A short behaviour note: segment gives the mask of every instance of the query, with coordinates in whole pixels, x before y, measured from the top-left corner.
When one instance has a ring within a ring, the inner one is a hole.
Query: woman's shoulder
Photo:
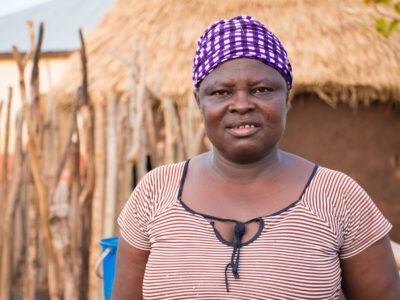
[[[182,162],[172,163],[166,164],[158,166],[149,171],[143,178],[143,180],[147,181],[162,180],[162,181],[170,179],[177,176],[181,176],[186,165],[188,161],[180,161]]]
[[[321,185],[327,187],[346,189],[346,188],[354,186],[359,186],[359,185],[355,179],[348,174],[342,171],[334,169],[324,166],[318,165],[318,168],[316,174],[316,179],[319,183]]]
[[[175,201],[176,197],[183,175],[183,170],[185,166],[185,162],[175,163],[167,164],[156,167],[147,173],[139,182],[134,189],[131,197],[132,201],[140,201],[144,206],[146,205],[150,207],[168,206]]]
[[[312,181],[309,193],[310,197],[308,198],[313,198],[324,199],[323,201],[328,205],[328,203],[336,207],[340,207],[357,206],[360,202],[371,201],[370,197],[363,187],[358,182],[345,172],[318,165],[318,168]]]

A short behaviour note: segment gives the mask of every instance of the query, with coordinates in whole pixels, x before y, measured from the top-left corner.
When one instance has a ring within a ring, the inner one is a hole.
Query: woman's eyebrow
[[[250,85],[256,85],[262,83],[274,83],[277,81],[269,77],[262,77],[264,78],[251,79],[248,81]]]
[[[211,80],[208,82],[203,82],[205,83],[204,88],[224,87],[230,87],[234,86],[234,83],[230,81],[226,81],[215,79],[217,80]]]

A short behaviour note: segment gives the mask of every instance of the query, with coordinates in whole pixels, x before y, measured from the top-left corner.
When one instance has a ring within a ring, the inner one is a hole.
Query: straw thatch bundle
[[[333,1],[311,0],[194,0],[190,1],[170,0],[153,0],[141,1],[119,0],[103,18],[100,24],[87,38],[90,76],[90,84],[92,96],[99,92],[104,93],[112,90],[123,91],[129,90],[128,71],[116,56],[117,52],[129,58],[131,51],[132,43],[136,40],[144,43],[147,65],[146,85],[151,90],[161,95],[170,97],[179,103],[187,100],[192,91],[191,67],[197,39],[206,27],[216,20],[242,14],[249,14],[265,23],[280,38],[287,50],[291,59],[294,71],[294,93],[315,92],[323,99],[331,103],[344,102],[354,106],[360,103],[367,104],[373,101],[400,101],[400,85],[399,81],[400,59],[400,33],[397,32],[388,39],[378,34],[372,26],[378,14],[373,8],[365,4],[360,0],[341,0]],[[78,60],[77,56],[71,58],[71,68],[57,92],[62,99],[71,99],[79,80],[78,71],[74,62]]]

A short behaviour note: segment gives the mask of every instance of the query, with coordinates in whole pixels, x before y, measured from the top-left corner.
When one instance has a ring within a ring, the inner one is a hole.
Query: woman
[[[147,174],[134,191],[119,218],[121,237],[118,249],[113,299],[221,299],[338,299],[342,287],[348,299],[400,299],[400,283],[387,235],[391,227],[362,188],[349,177],[339,172],[320,167],[309,161],[279,149],[279,142],[284,131],[289,103],[289,92],[292,86],[291,66],[281,42],[263,25],[247,15],[214,23],[200,38],[194,62],[195,97],[203,117],[206,133],[213,146],[212,151],[199,155],[185,162],[160,167]]]

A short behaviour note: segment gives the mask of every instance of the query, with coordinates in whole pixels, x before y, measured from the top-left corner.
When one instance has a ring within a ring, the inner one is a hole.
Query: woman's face
[[[203,117],[206,133],[214,147],[214,151],[218,151],[226,159],[239,162],[252,162],[263,158],[277,150],[279,141],[284,131],[288,106],[288,91],[286,82],[278,71],[255,59],[240,58],[225,62],[204,78],[195,94],[196,99]]]

